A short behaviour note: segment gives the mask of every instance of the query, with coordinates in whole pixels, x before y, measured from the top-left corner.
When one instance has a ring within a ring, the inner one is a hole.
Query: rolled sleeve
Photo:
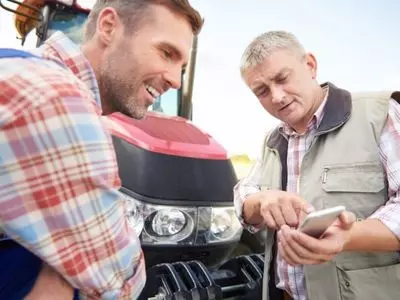
[[[379,147],[381,160],[386,171],[388,184],[388,193],[389,199],[385,205],[381,207],[369,217],[379,219],[384,224],[400,239],[400,105],[393,98],[389,103],[389,108],[387,121],[381,135]]]
[[[396,198],[389,201],[391,202],[387,204],[379,209],[373,214],[369,217],[372,218],[378,219],[387,227],[391,230],[393,234],[397,236],[398,239],[400,239],[400,198],[396,196]]]
[[[243,207],[244,203],[249,195],[259,192],[260,190],[259,184],[260,180],[260,175],[262,171],[262,164],[261,159],[257,158],[257,159],[251,168],[248,175],[242,179],[235,185],[234,190],[234,202],[236,214],[240,221],[243,227],[251,233],[255,233],[262,229],[264,225],[253,225],[246,223],[243,217]]]

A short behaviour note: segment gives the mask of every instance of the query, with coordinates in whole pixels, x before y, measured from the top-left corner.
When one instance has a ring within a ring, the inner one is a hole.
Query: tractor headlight
[[[182,231],[187,222],[185,214],[181,211],[177,209],[164,209],[159,211],[155,214],[151,223],[151,227],[154,232],[160,236],[171,236],[177,234]]]
[[[239,221],[236,216],[235,211],[233,207],[223,207],[219,208],[212,208],[211,213],[210,239],[210,242],[226,241],[231,240],[239,240],[242,232],[242,227]]]
[[[241,225],[239,221],[236,216],[235,211],[233,205],[228,207],[215,207],[211,208],[205,207],[199,208],[199,216],[197,244],[218,243],[222,243],[235,242],[239,241],[243,230]]]
[[[193,245],[195,242],[195,226],[197,218],[197,208],[191,207],[168,206],[145,203],[139,200],[135,199],[137,197],[131,196],[131,192],[121,189],[122,193],[126,201],[127,209],[127,217],[129,225],[137,232],[140,237],[142,245],[157,244],[182,244]]]
[[[144,230],[142,237],[144,242],[145,240],[154,243],[178,243],[193,244],[195,224],[194,221],[194,217],[197,213],[191,208],[184,208],[182,207],[170,208],[159,206],[153,206],[154,211],[146,216]]]
[[[211,227],[210,231],[212,235],[218,239],[224,239],[228,238],[232,234],[231,231],[232,218],[228,211],[224,210],[218,210],[214,209],[212,210],[211,223]]]
[[[235,214],[234,206],[224,207],[187,207],[164,205],[145,203],[134,198],[140,198],[135,196],[131,196],[131,192],[127,191],[122,193],[126,199],[128,224],[133,228],[140,237],[141,245],[160,244],[201,245],[212,243],[227,243],[239,241],[242,233],[242,227]]]

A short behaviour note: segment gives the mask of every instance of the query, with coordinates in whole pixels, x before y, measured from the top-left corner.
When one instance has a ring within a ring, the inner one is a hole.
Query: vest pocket
[[[347,210],[354,212],[358,218],[362,219],[366,218],[387,201],[387,192],[385,188],[385,180],[383,168],[379,162],[373,163],[340,164],[324,166],[324,170],[321,176],[321,186],[324,193],[321,199],[323,203],[323,207],[330,207],[336,205],[342,205],[346,206]]]
[[[341,300],[396,300],[400,299],[400,288],[399,284],[400,280],[400,264],[397,264],[388,266],[354,270],[344,270],[339,268],[337,269],[340,288]]]
[[[327,192],[332,192],[375,193],[380,191],[385,187],[383,169],[380,163],[358,163],[354,164],[344,164],[325,166],[322,176],[322,188]]]

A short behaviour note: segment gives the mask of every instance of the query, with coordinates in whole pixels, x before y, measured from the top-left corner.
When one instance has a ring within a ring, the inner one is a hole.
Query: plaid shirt
[[[395,151],[400,143],[400,105],[393,100],[390,100],[388,118],[384,129],[380,137],[379,151],[380,157],[386,171],[388,183],[388,192],[389,198],[385,206],[382,207],[370,217],[380,219],[396,236],[400,238],[400,151]],[[327,96],[308,125],[307,131],[304,135],[299,135],[286,125],[282,123],[279,127],[280,133],[288,139],[287,172],[287,192],[298,193],[298,188],[297,184],[300,173],[300,165],[305,154],[308,150],[314,137],[317,128],[323,117]],[[283,260],[278,251],[277,258],[277,268],[278,282],[277,287],[286,290],[296,300],[306,300],[307,296],[303,266],[293,266],[289,265]],[[258,158],[249,173],[247,177],[242,179],[235,187],[235,205],[238,216],[242,216],[242,206],[248,195],[259,191],[258,185],[262,172],[262,160]],[[241,218],[243,225],[248,227],[253,232],[258,229],[253,226],[247,226]]]
[[[32,51],[50,60],[45,61],[35,58],[0,58],[0,222],[2,231],[37,255],[62,275],[75,287],[81,290],[81,298],[110,299],[136,299],[145,284],[145,264],[139,241],[134,230],[129,227],[125,217],[125,206],[122,195],[118,192],[120,182],[113,144],[101,117],[99,90],[93,71],[79,48],[61,33],[56,33],[39,49]]]

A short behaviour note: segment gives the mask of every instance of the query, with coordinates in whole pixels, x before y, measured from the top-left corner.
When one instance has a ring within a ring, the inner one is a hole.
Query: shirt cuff
[[[263,223],[255,225],[253,224],[249,224],[246,222],[245,221],[243,217],[243,206],[246,200],[245,201],[245,198],[243,202],[235,202],[235,208],[236,214],[243,228],[247,230],[251,233],[256,233],[265,227]],[[247,198],[247,197],[248,196],[244,197]]]
[[[384,206],[379,209],[368,218],[370,218],[379,219],[388,229],[392,231],[394,235],[396,235],[399,240],[400,238],[400,204],[398,203],[391,203]]]

